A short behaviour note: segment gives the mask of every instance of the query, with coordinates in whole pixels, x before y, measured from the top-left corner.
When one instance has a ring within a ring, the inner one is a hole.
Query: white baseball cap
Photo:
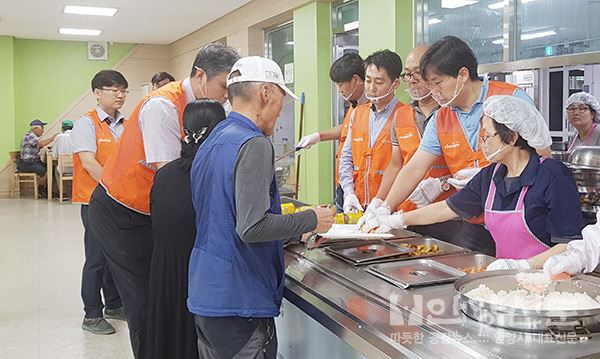
[[[238,71],[240,75],[232,78],[228,78],[227,82],[227,86],[235,83],[244,82],[264,82],[276,84],[288,95],[295,100],[300,100],[289,88],[285,86],[283,75],[281,69],[277,63],[267,58],[256,56],[250,56],[239,59],[232,67],[230,74]]]

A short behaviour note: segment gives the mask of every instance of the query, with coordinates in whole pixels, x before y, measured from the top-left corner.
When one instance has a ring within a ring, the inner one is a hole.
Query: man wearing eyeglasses
[[[387,206],[383,201],[389,192],[400,170],[412,157],[419,147],[425,128],[439,106],[432,97],[427,85],[421,76],[419,66],[420,60],[430,46],[420,45],[410,51],[406,58],[404,70],[400,77],[407,85],[407,92],[412,99],[411,103],[401,107],[395,112],[391,134],[392,154],[376,196],[367,207],[366,215],[362,222],[366,222],[371,216],[376,216],[378,207]],[[447,198],[456,191],[444,180],[451,174],[443,158],[439,158],[429,170],[424,178],[409,197],[397,209],[407,212]],[[421,234],[431,236],[443,240],[451,240],[460,230],[461,223],[457,221],[447,221],[447,222],[423,226],[413,226],[408,229]]]
[[[180,157],[183,134],[182,123],[184,109],[187,104],[197,99],[206,98],[217,100],[223,104],[227,101],[226,78],[233,64],[240,58],[235,49],[221,44],[210,44],[201,48],[197,54],[188,77],[180,81],[174,81],[152,92],[138,103],[131,115],[115,151],[107,161],[90,203],[89,216],[92,233],[100,242],[100,246],[106,258],[125,306],[133,353],[136,358],[143,358],[148,299],[150,266],[153,247],[150,211],[150,192],[156,171],[167,163]]]
[[[126,320],[122,306],[122,302],[107,264],[98,242],[91,234],[88,218],[88,206],[91,194],[97,185],[107,159],[113,152],[125,126],[125,119],[120,110],[124,104],[128,91],[128,82],[122,74],[114,70],[102,70],[95,75],[91,82],[92,91],[97,100],[97,106],[89,111],[77,120],[71,133],[71,141],[73,145],[74,159],[73,186],[72,190],[73,202],[81,204],[81,216],[84,227],[84,239],[85,261],[82,275],[81,294],[84,306],[85,315],[83,320],[82,329],[96,334],[111,334],[116,333],[114,327],[104,319]],[[102,301],[101,289],[104,294],[104,305]]]

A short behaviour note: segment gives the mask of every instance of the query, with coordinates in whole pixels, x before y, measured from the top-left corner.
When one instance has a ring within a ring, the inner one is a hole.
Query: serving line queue
[[[135,358],[194,357],[206,358],[257,357],[276,358],[277,336],[273,318],[279,315],[285,281],[283,245],[305,241],[313,232],[325,233],[333,224],[334,210],[319,207],[303,212],[282,216],[274,168],[274,153],[270,137],[285,100],[298,98],[285,86],[280,68],[273,61],[259,57],[240,58],[233,48],[213,43],[199,50],[188,77],[154,90],[138,104],[127,120],[120,114],[128,82],[116,71],[99,72],[91,83],[99,105],[74,123],[75,165],[74,198],[82,205],[86,250],[84,281],[92,263],[96,269],[82,288],[86,312],[83,327],[101,323],[106,334],[112,330],[102,320],[101,288],[105,289],[106,314],[124,315],[128,323]],[[349,212],[367,208],[359,226],[364,230],[386,231],[410,225],[414,231],[502,258],[490,268],[545,268],[549,273],[590,271],[600,262],[598,230],[590,227],[582,232],[578,193],[565,165],[548,157],[550,141],[547,126],[524,91],[513,85],[478,78],[476,59],[471,49],[459,38],[448,36],[432,45],[413,48],[403,64],[399,56],[388,49],[375,52],[363,60],[357,55],[345,55],[334,63],[329,74],[340,94],[351,106],[341,126],[303,137],[297,146],[307,149],[321,141],[340,139],[339,162],[338,210]],[[597,102],[582,95],[567,104],[569,113],[597,115]],[[407,82],[411,103],[403,104],[394,95],[402,80]],[[228,115],[217,103],[232,105]],[[103,280],[111,275],[115,284]]]

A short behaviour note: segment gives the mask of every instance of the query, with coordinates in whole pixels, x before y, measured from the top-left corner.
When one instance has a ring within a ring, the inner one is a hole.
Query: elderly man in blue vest
[[[267,136],[271,136],[277,119],[280,115],[285,98],[299,99],[284,85],[282,71],[274,61],[260,57],[247,57],[238,60],[232,69],[227,82],[228,96],[233,108],[228,117],[217,126],[199,149],[192,166],[191,181],[193,202],[196,213],[196,241],[190,258],[188,300],[188,308],[195,316],[200,358],[277,358],[277,340],[273,318],[279,314],[284,288],[284,268],[283,243],[290,240],[298,241],[304,233],[327,231],[333,222],[334,211],[321,208],[290,215],[281,215],[279,194],[275,179],[273,146]]]

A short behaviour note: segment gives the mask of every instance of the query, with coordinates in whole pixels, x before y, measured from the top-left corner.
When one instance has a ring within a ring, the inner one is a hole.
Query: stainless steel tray
[[[411,287],[428,285],[451,282],[464,275],[465,273],[449,266],[439,263],[431,259],[414,259],[414,260],[392,263],[376,264],[368,266],[366,271],[371,274],[389,282],[404,289]]]
[[[513,270],[500,270],[466,275],[455,282],[454,286],[459,298],[459,305],[462,312],[471,319],[494,326],[513,330],[529,332],[552,332],[556,328],[587,328],[595,332],[600,330],[600,309],[563,311],[557,310],[537,310],[521,309],[505,306],[492,304],[472,299],[464,294],[482,284],[495,291],[506,290],[506,291],[521,288],[515,278],[516,274],[520,272],[536,272],[532,270],[525,271]],[[585,292],[593,298],[600,295],[600,278],[587,275],[578,275],[570,280],[557,282],[554,290],[568,292]]]
[[[347,245],[337,245],[326,248],[326,252],[335,256],[343,259],[355,265],[367,264],[376,261],[408,254],[411,250],[408,248],[381,240],[372,240],[370,241],[365,241],[359,244],[354,243]]]
[[[478,253],[466,253],[460,254],[434,257],[435,261],[451,267],[462,271],[466,273],[465,269],[474,268],[483,268],[482,273],[488,265],[496,259],[496,258],[484,254]]]

